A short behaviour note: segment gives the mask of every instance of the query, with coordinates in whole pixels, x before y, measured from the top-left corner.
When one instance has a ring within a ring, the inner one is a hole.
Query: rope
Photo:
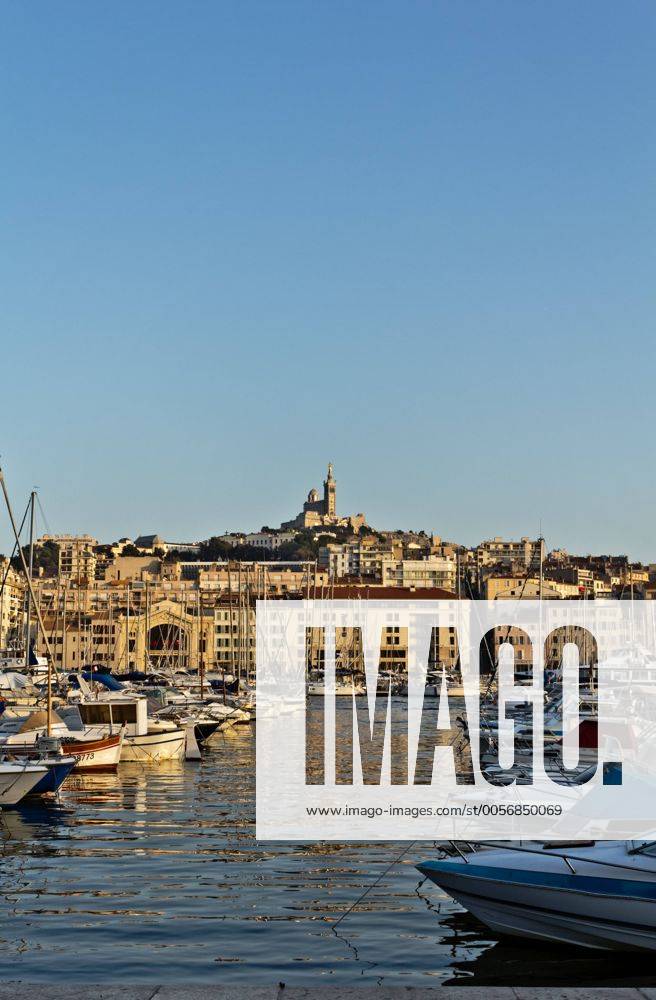
[[[382,880],[391,870],[395,865],[399,863],[402,859],[414,846],[417,841],[414,841],[407,845],[398,857],[393,860],[390,864],[376,879],[330,928],[334,931],[342,921],[351,913]]]

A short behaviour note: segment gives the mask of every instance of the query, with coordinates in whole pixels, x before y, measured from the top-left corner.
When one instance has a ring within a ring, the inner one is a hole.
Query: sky
[[[576,552],[614,552],[656,562],[654,254],[656,239],[656,6],[649,0],[466,0],[344,0],[72,2],[29,4],[8,0],[0,7],[0,406],[0,459],[17,513],[36,485],[46,517],[39,531],[89,533],[103,541],[155,532],[170,540],[193,540],[230,530],[254,530],[294,516],[334,462],[340,513],[364,511],[375,528],[421,528],[470,545],[488,537],[544,534],[548,545]],[[8,521],[1,511],[0,552],[10,548]]]

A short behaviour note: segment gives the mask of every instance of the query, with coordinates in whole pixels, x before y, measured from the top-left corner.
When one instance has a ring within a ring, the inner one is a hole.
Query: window
[[[136,703],[128,703],[124,704],[115,704],[111,706],[112,719],[114,723],[129,723],[134,724],[137,720],[137,708]]]
[[[83,703],[78,706],[82,720],[85,725],[111,725],[111,720],[110,708],[109,704],[103,705],[85,704]]]

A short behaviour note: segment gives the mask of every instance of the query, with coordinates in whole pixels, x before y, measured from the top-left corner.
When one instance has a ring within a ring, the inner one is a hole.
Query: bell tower
[[[328,472],[326,480],[324,482],[324,490],[323,513],[326,515],[334,516],[336,512],[336,483],[333,476],[333,465],[331,461],[328,465]]]

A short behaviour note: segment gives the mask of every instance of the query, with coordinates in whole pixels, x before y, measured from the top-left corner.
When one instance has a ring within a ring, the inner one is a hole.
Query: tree
[[[57,577],[59,570],[59,546],[54,540],[48,540],[34,545],[34,558],[33,562],[35,575],[40,572],[47,577]],[[17,555],[12,558],[12,567],[18,571],[22,570],[21,558]],[[29,546],[23,546],[23,553],[25,558],[26,564],[29,564]]]
[[[123,548],[121,552],[121,556],[136,557],[143,555],[142,550],[141,550],[134,545],[135,544],[130,543]]]
[[[231,546],[219,536],[212,536],[212,537],[200,543],[199,555],[198,557],[200,561],[222,561],[231,557],[233,550]]]

